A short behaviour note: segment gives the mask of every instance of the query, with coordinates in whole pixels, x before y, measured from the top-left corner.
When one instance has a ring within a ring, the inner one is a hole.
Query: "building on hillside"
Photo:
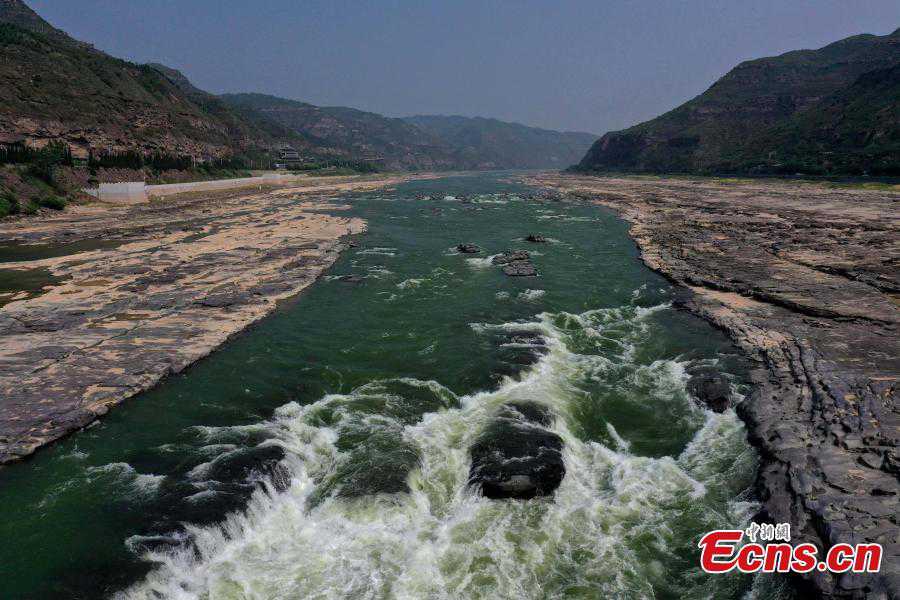
[[[300,153],[300,152],[291,146],[287,145],[279,149],[278,157],[275,163],[275,168],[280,170],[283,169],[285,170],[293,168],[297,168],[304,163],[304,158]]]
[[[301,158],[299,152],[291,146],[285,146],[280,149],[279,156],[279,160],[282,162],[299,162]]]

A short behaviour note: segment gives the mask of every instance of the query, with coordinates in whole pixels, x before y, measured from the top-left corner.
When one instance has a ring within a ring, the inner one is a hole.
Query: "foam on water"
[[[527,301],[531,301],[538,300],[546,294],[546,290],[534,289],[529,289],[519,293],[518,298]]]
[[[391,247],[374,247],[360,250],[355,254],[362,255],[371,255],[380,256],[395,257],[397,254],[397,248]]]
[[[161,475],[143,474],[138,472],[130,465],[126,463],[111,463],[97,467],[90,467],[86,469],[86,475],[89,480],[108,478],[128,488],[125,495],[135,497],[146,497],[155,494],[165,477]]]
[[[217,443],[242,442],[265,433],[267,428],[265,423],[256,423],[247,425],[223,427],[207,426],[196,426],[191,428],[202,441],[209,443]]]
[[[396,288],[403,289],[407,289],[417,287],[422,284],[426,280],[423,278],[409,278],[397,284]]]
[[[495,257],[500,256],[500,254],[495,254],[490,256],[475,258],[467,258],[466,263],[471,267],[478,270],[485,269],[489,268],[493,266],[493,262],[492,262]]]
[[[64,458],[74,460],[84,460],[89,457],[88,453],[81,451],[76,448],[71,452],[65,455]]]
[[[580,313],[543,313],[531,322],[471,325],[478,332],[539,335],[550,350],[521,376],[505,378],[497,389],[459,397],[437,382],[402,379],[372,382],[347,394],[331,394],[308,406],[284,404],[270,421],[259,424],[285,449],[290,485],[280,493],[267,483],[254,494],[246,510],[213,527],[187,527],[191,541],[174,551],[147,554],[158,565],[143,581],[118,596],[123,599],[268,598],[591,598],[602,597],[653,598],[658,587],[675,586],[682,597],[707,597],[735,582],[727,577],[712,582],[678,563],[677,553],[697,543],[693,537],[707,529],[740,526],[755,508],[733,488],[735,481],[749,480],[756,459],[744,440],[744,430],[733,412],[717,415],[697,408],[686,394],[684,363],[674,359],[637,363],[637,348],[653,335],[652,315],[667,308],[626,306]],[[551,427],[564,441],[565,478],[554,497],[529,501],[491,501],[468,489],[469,447],[502,404],[519,400],[537,401],[557,415]],[[608,445],[583,435],[578,412],[585,402],[599,402],[584,391],[601,380],[647,390],[655,402],[679,404],[695,436],[678,455],[655,457],[636,455],[626,435],[607,422]],[[339,475],[355,465],[346,438],[385,435],[394,445],[411,447],[419,458],[406,477],[409,492],[343,496]],[[204,439],[217,444],[244,438],[256,430],[244,428],[198,428]]]
[[[369,275],[367,276],[372,278],[379,279],[390,276],[394,274],[393,272],[380,265],[375,265],[377,266],[372,266],[367,269]]]

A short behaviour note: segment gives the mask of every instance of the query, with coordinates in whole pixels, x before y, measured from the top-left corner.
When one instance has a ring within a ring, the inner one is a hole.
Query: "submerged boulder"
[[[721,413],[728,409],[731,405],[731,384],[724,374],[712,369],[705,369],[694,373],[688,382],[687,386],[690,393],[700,403],[714,412]]]
[[[288,475],[285,469],[280,462],[285,458],[285,451],[281,446],[274,444],[261,444],[257,446],[223,454],[210,462],[205,474],[205,479],[226,483],[240,483],[268,479],[272,480],[277,486],[283,484]]]
[[[142,507],[142,518],[147,527],[146,531],[158,532],[162,531],[173,532],[181,530],[184,523],[207,525],[222,521],[228,514],[245,508],[253,493],[268,482],[278,491],[284,491],[290,486],[291,476],[289,468],[282,462],[286,455],[283,447],[272,443],[263,443],[253,447],[243,447],[224,452],[209,462],[194,466],[189,470],[180,469],[164,478],[156,487],[154,501]],[[182,537],[176,534],[173,540],[165,536],[149,539],[147,548],[163,548],[177,543]]]
[[[420,462],[417,448],[403,438],[401,431],[392,424],[383,424],[369,428],[360,422],[340,431],[337,447],[347,457],[335,466],[334,471],[319,484],[310,499],[311,506],[316,506],[329,497],[350,499],[381,494],[393,495],[409,492],[408,480],[410,471]]]
[[[471,254],[480,253],[482,248],[474,244],[470,244],[459,244],[457,247],[457,251],[460,253]]]
[[[545,339],[538,334],[528,333],[521,333],[502,337],[497,340],[499,347],[499,354],[503,359],[517,364],[530,365],[539,361],[541,357],[547,354],[550,350]]]
[[[534,265],[529,261],[514,261],[503,266],[503,271],[507,276],[514,277],[532,277],[537,276],[537,271]]]
[[[507,250],[507,251],[492,258],[492,264],[497,265],[505,265],[517,261],[526,261],[530,260],[530,254],[526,251],[519,250],[513,251]]]
[[[537,271],[530,259],[530,254],[526,251],[516,250],[514,251],[507,251],[492,258],[492,264],[502,266],[504,274],[513,277],[524,277],[537,276]]]
[[[529,423],[535,424],[546,428],[550,426],[552,422],[552,414],[548,408],[540,404],[532,402],[514,402],[506,404],[502,407],[498,417],[519,420],[523,419]]]
[[[540,334],[529,332],[500,332],[495,334],[494,342],[497,347],[495,354],[498,360],[496,364],[492,365],[492,377],[499,382],[504,377],[513,377],[540,361],[550,350],[546,340]]]
[[[366,278],[356,275],[344,275],[337,278],[337,280],[343,283],[354,284],[360,284],[364,282]]]
[[[494,499],[526,499],[550,495],[557,489],[565,475],[565,468],[562,455],[563,441],[558,435],[547,429],[552,421],[552,415],[546,407],[532,402],[519,402],[504,405],[495,418],[484,430],[470,449],[472,460],[469,477],[469,485],[478,488],[483,496]]]

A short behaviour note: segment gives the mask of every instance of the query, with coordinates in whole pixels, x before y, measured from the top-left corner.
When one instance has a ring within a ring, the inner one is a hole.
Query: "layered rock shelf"
[[[233,335],[271,312],[280,300],[301,292],[335,261],[348,236],[365,230],[364,221],[341,215],[342,206],[329,199],[334,194],[383,187],[403,181],[398,176],[313,180],[289,188],[196,195],[129,207],[92,204],[49,216],[45,215],[0,223],[0,240],[28,244],[67,244],[81,240],[121,241],[119,246],[42,260],[1,263],[0,267],[27,273],[41,269],[53,275],[41,293],[8,294],[0,314],[0,465],[25,457],[44,445],[93,422],[110,408],[209,354]]]
[[[747,424],[749,437],[762,456],[757,489],[763,508],[762,519],[792,524],[793,542],[812,541],[823,551],[838,543],[876,542],[884,546],[883,568],[877,575],[810,573],[797,582],[802,597],[851,598],[900,598],[900,414],[896,402],[900,364],[898,353],[900,267],[900,193],[781,181],[744,181],[705,179],[614,178],[549,175],[529,178],[529,182],[573,199],[598,203],[616,210],[628,221],[645,263],[681,286],[685,293],[678,303],[725,330],[757,365],[751,374],[753,392],[736,408]],[[718,382],[696,382],[713,396],[714,409],[724,409]]]

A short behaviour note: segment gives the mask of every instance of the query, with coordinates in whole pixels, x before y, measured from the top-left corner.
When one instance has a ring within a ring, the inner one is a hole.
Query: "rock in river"
[[[344,275],[337,278],[337,280],[344,283],[355,284],[360,284],[364,282],[366,278],[356,275]]]
[[[526,261],[530,260],[530,256],[528,252],[519,250],[513,251],[507,250],[507,251],[492,258],[492,264],[497,265],[505,265],[511,262],[518,261]]]
[[[688,390],[700,403],[715,412],[721,413],[729,408],[731,401],[731,389],[729,380],[720,372],[710,369],[695,371],[688,383]]]
[[[481,251],[480,247],[474,244],[459,244],[457,247],[457,252],[462,253],[469,254],[480,253]]]
[[[537,276],[537,272],[535,267],[530,261],[530,256],[528,252],[519,250],[513,251],[509,250],[492,258],[492,265],[503,265],[503,272],[507,275],[513,277],[524,277]]]
[[[472,460],[468,485],[476,486],[485,497],[496,499],[514,498],[519,499],[528,499],[552,494],[560,484],[565,474],[565,468],[562,456],[563,439],[547,429],[553,419],[547,407],[531,402],[521,402],[504,405],[495,418],[484,430],[470,449]]]
[[[525,239],[525,241],[533,243],[547,243],[548,241],[543,235],[529,234]]]
[[[503,267],[503,271],[507,276],[516,277],[530,277],[537,276],[537,271],[533,264],[529,261],[514,261],[507,264]]]

